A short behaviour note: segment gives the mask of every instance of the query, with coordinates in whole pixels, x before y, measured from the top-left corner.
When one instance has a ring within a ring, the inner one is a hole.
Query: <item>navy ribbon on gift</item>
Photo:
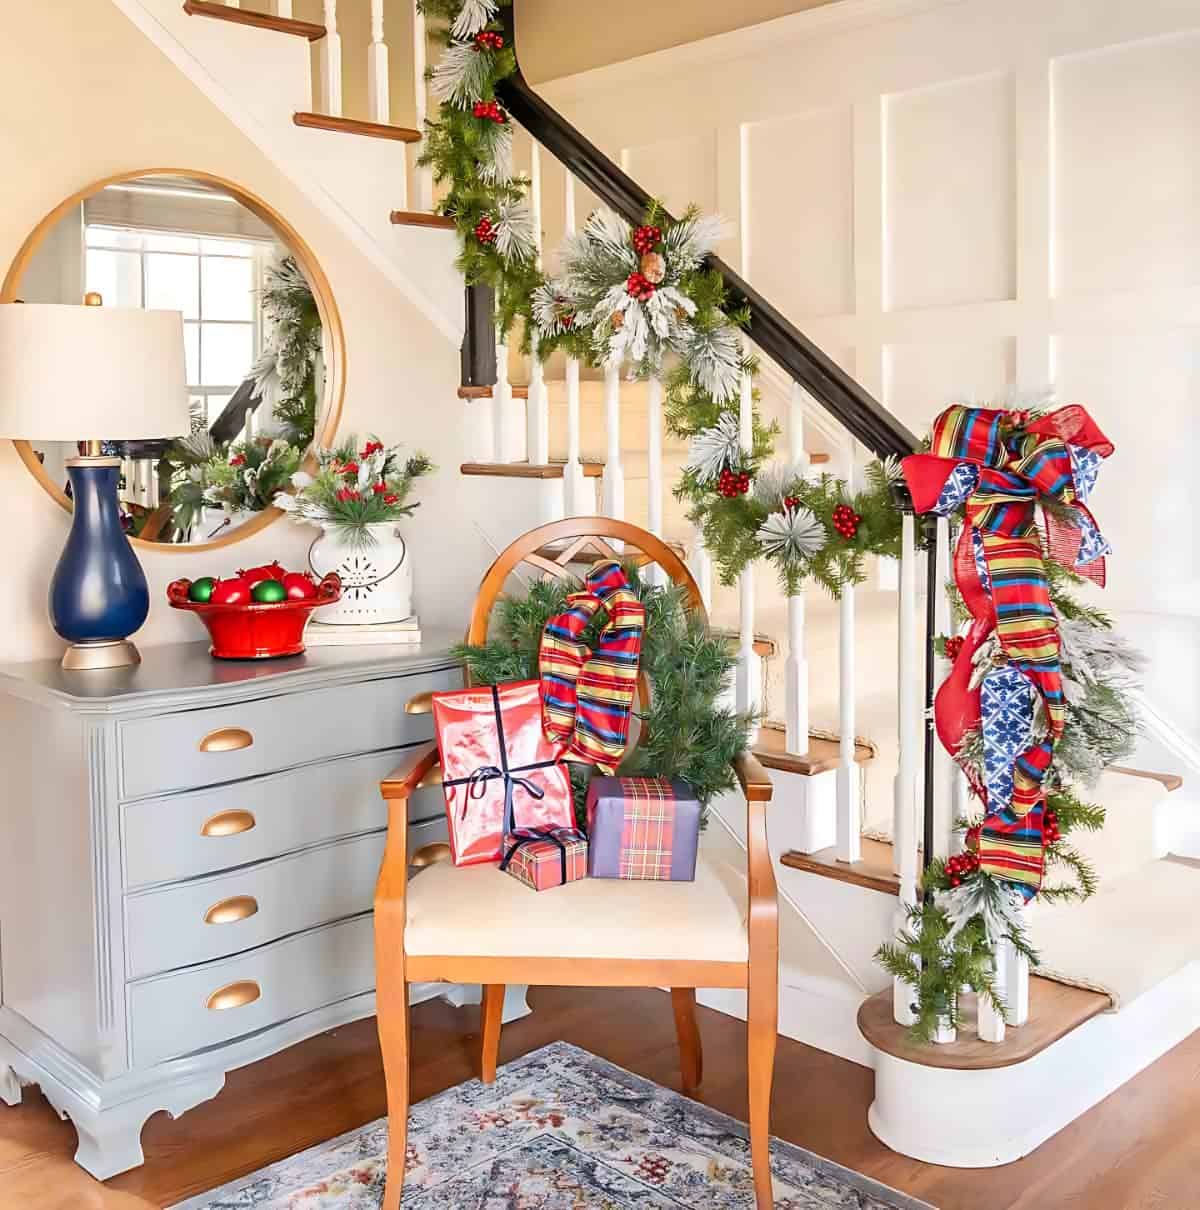
[[[567,841],[574,842],[585,839],[584,834],[576,829],[564,828],[547,828],[545,829],[519,829],[512,833],[513,842],[504,854],[500,867],[501,871],[506,871],[517,852],[526,844],[537,841],[546,840],[553,842],[559,849],[561,872],[560,886],[568,881]]]
[[[491,688],[499,745],[500,766],[482,766],[476,769],[468,776],[444,781],[443,786],[467,785],[462,814],[464,818],[471,798],[482,798],[486,791],[485,782],[502,777],[505,783],[505,800],[503,824],[503,834],[516,833],[514,810],[514,788],[519,786],[537,800],[544,798],[545,790],[529,779],[516,774],[553,766],[562,762],[557,758],[510,768],[508,764],[502,713],[498,688],[494,684]]]

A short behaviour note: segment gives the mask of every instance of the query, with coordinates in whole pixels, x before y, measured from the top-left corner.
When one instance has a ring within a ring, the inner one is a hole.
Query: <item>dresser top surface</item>
[[[450,650],[463,636],[445,627],[427,627],[420,644],[407,644],[316,647],[296,656],[264,660],[227,661],[212,658],[206,641],[158,645],[142,649],[142,662],[137,666],[97,671],[66,671],[55,658],[0,666],[0,692],[77,709],[108,711],[145,705],[155,701],[287,692],[347,681],[422,672],[454,665]]]

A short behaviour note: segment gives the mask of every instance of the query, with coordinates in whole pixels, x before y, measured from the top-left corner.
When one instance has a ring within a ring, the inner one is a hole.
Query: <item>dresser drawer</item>
[[[308,932],[236,957],[128,985],[128,994],[134,1066],[140,1068],[235,1039],[374,988],[373,917],[367,915]]]
[[[137,978],[237,953],[313,927],[370,910],[386,836],[377,832],[311,849],[214,877],[194,880],[162,889],[127,895],[125,905],[127,926],[126,953],[128,977]]]
[[[431,714],[406,714],[405,703],[426,692],[461,686],[461,670],[448,669],[437,672],[383,679],[127,721],[119,724],[122,797],[128,799],[217,784],[346,755],[383,750],[432,738]]]
[[[380,796],[379,783],[405,758],[403,749],[342,759],[201,790],[125,803],[122,808],[126,889],[190,878],[272,858],[309,845],[386,827],[387,805]],[[414,822],[445,815],[444,793],[438,785],[417,791],[409,803],[409,819]]]

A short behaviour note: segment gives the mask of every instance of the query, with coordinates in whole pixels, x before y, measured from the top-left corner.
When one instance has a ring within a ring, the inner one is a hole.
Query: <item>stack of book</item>
[[[399,622],[351,625],[321,623],[315,615],[309,622],[304,633],[304,642],[310,646],[420,644],[421,638],[418,617],[414,615]]]

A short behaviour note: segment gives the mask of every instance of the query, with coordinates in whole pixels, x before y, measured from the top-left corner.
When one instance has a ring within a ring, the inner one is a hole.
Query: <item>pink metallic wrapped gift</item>
[[[558,828],[539,830],[519,829],[505,838],[505,853],[500,867],[537,892],[586,877],[587,869],[588,842],[583,833],[573,828]]]
[[[519,828],[553,828],[574,826],[574,809],[569,775],[561,760],[563,746],[546,741],[542,730],[540,688],[536,680],[469,689],[433,693],[433,714],[441,761],[451,849],[455,864],[464,865],[500,861],[504,835]]]

